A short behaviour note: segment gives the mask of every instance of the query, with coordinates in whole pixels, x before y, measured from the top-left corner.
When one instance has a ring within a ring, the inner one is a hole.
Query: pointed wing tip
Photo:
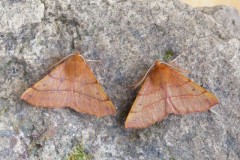
[[[141,125],[139,122],[138,124],[136,119],[132,119],[137,117],[130,117],[128,116],[125,122],[125,129],[143,129],[148,127],[152,124],[145,125]]]
[[[106,113],[108,113],[105,115],[114,115],[112,116],[116,115],[116,109],[112,103],[111,101],[111,104],[108,108]]]
[[[25,93],[23,93],[20,98],[20,99],[24,100],[25,99],[24,94]]]
[[[129,115],[128,116],[125,122],[125,129],[132,129],[137,127],[134,125],[134,123],[136,121],[131,121]],[[130,113],[129,112],[129,114],[130,114]]]
[[[219,104],[219,100],[215,95],[215,104],[213,105]]]
[[[27,90],[23,93],[22,94],[20,98],[21,99],[25,101],[27,101],[27,95],[28,91],[27,93],[28,90]]]
[[[136,129],[136,127],[130,123],[126,122],[125,123],[125,129]]]
[[[111,116],[109,115],[114,116],[116,115],[116,109],[113,107],[115,106],[111,107],[110,109],[108,108],[106,112],[99,114],[92,114],[94,115],[98,118],[101,118],[107,116]]]
[[[137,127],[131,124],[126,122],[125,125],[125,129],[137,129]]]
[[[218,104],[219,104],[219,100],[213,93],[209,92],[208,91],[208,95],[209,99],[213,102],[211,103],[210,104],[210,108]]]
[[[217,98],[216,101],[215,100],[211,107],[215,106],[215,105],[219,104],[219,100]]]
[[[216,98],[214,102],[210,105],[209,109],[216,106],[218,103],[219,105],[219,100]]]
[[[21,99],[31,104],[31,102],[30,102],[33,95],[32,94],[32,88],[28,88],[25,92],[23,92],[20,98]],[[32,105],[33,105],[33,104],[32,103]]]
[[[131,127],[127,124],[125,122],[125,129],[131,129],[133,127]]]
[[[126,122],[125,123],[125,129],[144,129],[148,127],[149,126],[138,126],[132,123]]]
[[[110,115],[115,116],[116,114],[116,109],[114,108],[112,108],[111,112],[110,112],[106,115]]]

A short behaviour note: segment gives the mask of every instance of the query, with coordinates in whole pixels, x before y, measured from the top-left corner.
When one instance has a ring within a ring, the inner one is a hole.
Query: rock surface
[[[233,31],[236,37],[240,38],[240,17],[237,10],[233,8],[221,6],[216,6],[214,7],[210,7],[198,8],[198,9],[207,14],[211,15],[215,21],[227,29]]]
[[[106,0],[87,1],[43,0],[28,1],[24,0],[2,0],[0,4],[0,59],[0,159],[64,159],[76,145],[81,144],[87,153],[93,155],[94,159],[211,159],[240,159],[240,91],[240,49],[239,30],[232,29],[232,24],[240,25],[238,14],[235,22],[231,21],[228,13],[221,14],[221,7],[212,12],[194,9],[176,0],[171,1],[165,0],[136,1]],[[165,51],[172,49],[176,55],[183,54],[177,60],[178,65],[191,71],[189,77],[209,90],[215,93],[221,103],[208,112],[182,116],[178,115],[171,115],[163,121],[143,130],[124,130],[124,122],[127,114],[137,94],[137,90],[133,90],[129,86],[140,79],[155,60],[163,58]],[[48,68],[75,50],[80,50],[86,59],[100,59],[101,63],[89,63],[94,73],[117,108],[117,115],[100,119],[87,115],[80,114],[68,108],[60,109],[48,109],[36,108],[20,100],[21,94],[30,86],[39,80],[49,72]]]

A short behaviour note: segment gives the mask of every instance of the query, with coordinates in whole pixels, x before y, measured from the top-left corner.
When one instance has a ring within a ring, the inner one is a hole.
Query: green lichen
[[[164,55],[163,60],[167,62],[167,61],[171,61],[170,60],[174,55],[174,54],[173,50],[167,50]]]
[[[67,158],[67,160],[92,160],[93,158],[93,156],[85,152],[82,146],[83,145],[78,145]]]

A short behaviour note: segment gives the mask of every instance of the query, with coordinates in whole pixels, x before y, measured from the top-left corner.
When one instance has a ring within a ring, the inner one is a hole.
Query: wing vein
[[[32,89],[40,92],[71,92],[71,90],[39,90],[33,87],[32,88]],[[108,98],[104,100],[101,100],[86,94],[85,94],[75,91],[72,92],[74,93],[88,97],[102,102],[110,101]]]

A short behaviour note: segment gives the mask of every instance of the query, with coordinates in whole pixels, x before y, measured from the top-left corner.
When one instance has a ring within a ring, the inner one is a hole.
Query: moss
[[[82,146],[83,145],[78,145],[67,158],[67,160],[89,160],[93,159],[93,156],[85,152]]]
[[[164,55],[163,60],[166,61],[170,61],[170,60],[174,55],[174,54],[173,50],[169,49],[171,50],[167,50]]]

